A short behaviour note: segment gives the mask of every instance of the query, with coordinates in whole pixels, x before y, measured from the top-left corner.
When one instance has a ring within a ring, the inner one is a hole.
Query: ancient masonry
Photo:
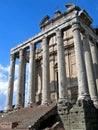
[[[67,9],[66,12],[61,13],[58,9],[55,13],[55,16],[52,20],[47,14],[40,23],[40,27],[42,31],[38,34],[19,45],[11,49],[10,58],[10,71],[9,78],[8,91],[5,110],[7,111],[12,110],[13,102],[14,77],[15,73],[15,63],[16,59],[19,59],[19,63],[18,82],[16,100],[15,108],[19,108],[24,107],[25,98],[26,64],[27,63],[29,64],[28,83],[28,106],[31,107],[36,104],[38,105],[49,104],[52,102],[57,102],[58,110],[59,115],[66,130],[98,130],[98,119],[97,115],[98,103],[98,50],[97,46],[98,40],[98,31],[91,26],[92,22],[92,19],[85,10],[82,10],[77,6],[71,3],[65,5]]]

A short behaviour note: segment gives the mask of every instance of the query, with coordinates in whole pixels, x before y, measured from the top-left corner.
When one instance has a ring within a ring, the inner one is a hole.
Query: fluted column
[[[42,104],[46,104],[50,103],[50,82],[49,67],[49,47],[47,37],[43,37],[42,43],[43,53],[43,65],[42,69],[43,67],[42,72]]]
[[[58,61],[58,76],[59,90],[59,101],[63,101],[68,102],[67,94],[66,81],[67,83],[66,79],[66,75],[65,64],[65,60],[64,47],[63,40],[61,32],[62,31],[58,29],[56,32],[57,47],[57,51]]]
[[[85,60],[86,70],[88,83],[89,91],[91,98],[95,105],[95,106],[98,105],[97,91],[96,86],[96,81],[95,80],[93,67],[91,54],[90,50],[89,39],[88,34],[85,34],[85,36],[83,38],[84,54]]]
[[[35,103],[35,46],[32,42],[30,45],[30,49],[29,62],[29,73],[28,86],[28,106],[32,107]]]
[[[94,72],[96,81],[97,89],[97,96],[98,94],[98,54],[96,53],[98,53],[96,49],[98,49],[96,47],[96,43],[94,39],[92,44],[91,42],[90,45],[91,53],[93,64]]]
[[[8,87],[7,97],[6,102],[6,106],[5,110],[8,111],[12,109],[13,93],[14,81],[15,64],[15,54],[11,54],[10,57],[10,70],[9,74]]]
[[[15,108],[19,108],[22,107],[22,95],[23,91],[22,93],[23,88],[22,90],[23,85],[22,87],[23,83],[23,71],[24,67],[23,69],[24,63],[24,58],[23,51],[24,50],[20,49],[19,54],[19,67],[18,80],[17,90],[16,99],[16,103]]]
[[[83,48],[81,40],[80,31],[80,23],[79,25],[78,21],[76,17],[75,22],[73,22],[72,27],[73,31],[74,43],[75,52],[76,60],[76,68],[77,72],[78,84],[78,101],[80,100],[84,100],[86,97],[86,99],[89,98],[88,93],[88,88],[86,74],[85,66],[84,61],[83,52]]]

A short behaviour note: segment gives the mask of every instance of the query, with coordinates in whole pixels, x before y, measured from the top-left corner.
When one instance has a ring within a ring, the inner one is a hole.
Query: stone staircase
[[[16,110],[13,111],[8,113],[2,113],[0,116],[0,130],[14,130],[12,129],[17,130],[31,130],[37,128],[40,124],[40,123],[46,119],[50,116],[56,114],[57,110],[56,109],[56,104],[54,103],[51,104],[47,106],[45,105],[36,106],[32,108],[23,108]]]

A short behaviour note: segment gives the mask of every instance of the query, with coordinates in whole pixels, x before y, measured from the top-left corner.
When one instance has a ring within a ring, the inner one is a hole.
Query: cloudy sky
[[[24,41],[33,36],[39,32],[40,32],[39,25],[40,22],[43,17],[48,14],[53,19],[55,10],[59,10],[63,12],[66,11],[65,4],[65,3],[69,2],[68,0],[27,0],[0,0],[0,110],[4,109],[6,98],[8,83],[9,68],[10,60],[10,49],[14,47]],[[85,9],[93,19],[93,25],[94,27],[98,27],[98,1],[96,0],[71,0],[69,1],[71,2],[79,6],[80,6],[81,9]],[[17,75],[18,69],[18,65],[16,64],[15,78],[14,93],[16,92],[17,84],[17,79],[18,73]],[[15,103],[15,98],[14,99],[13,103],[14,101]],[[14,96],[15,97],[15,93]]]

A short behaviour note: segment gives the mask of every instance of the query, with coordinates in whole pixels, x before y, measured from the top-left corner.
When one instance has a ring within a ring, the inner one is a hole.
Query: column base
[[[48,100],[46,101],[42,101],[41,105],[49,105],[50,103],[50,101]]]
[[[32,107],[36,105],[34,104],[36,103],[30,102],[28,103],[28,107]]]
[[[64,104],[68,102],[68,98],[59,98],[58,100],[58,104]]]
[[[12,111],[13,110],[12,106],[6,106],[4,112]]]
[[[86,101],[91,100],[90,95],[86,93],[82,94],[84,95],[79,95],[78,97],[78,101],[81,100],[88,100]]]
[[[78,97],[78,99],[76,103],[79,107],[80,106],[82,105],[84,101],[90,103],[88,104],[93,104],[92,99],[91,101],[90,95],[86,94],[83,95]]]
[[[66,99],[59,99],[57,105],[59,114],[63,115],[62,114],[62,110],[64,110],[66,114],[67,113],[68,113],[72,106],[72,104],[68,101],[67,97]]]
[[[67,98],[60,98],[57,103],[57,109],[59,116],[64,128],[67,130],[71,130],[69,128],[69,111],[72,107],[72,105],[68,100]]]
[[[22,108],[22,105],[15,105],[15,108],[13,109],[18,109]]]
[[[98,98],[94,98],[96,99],[92,99],[94,105],[97,110],[98,108]]]

